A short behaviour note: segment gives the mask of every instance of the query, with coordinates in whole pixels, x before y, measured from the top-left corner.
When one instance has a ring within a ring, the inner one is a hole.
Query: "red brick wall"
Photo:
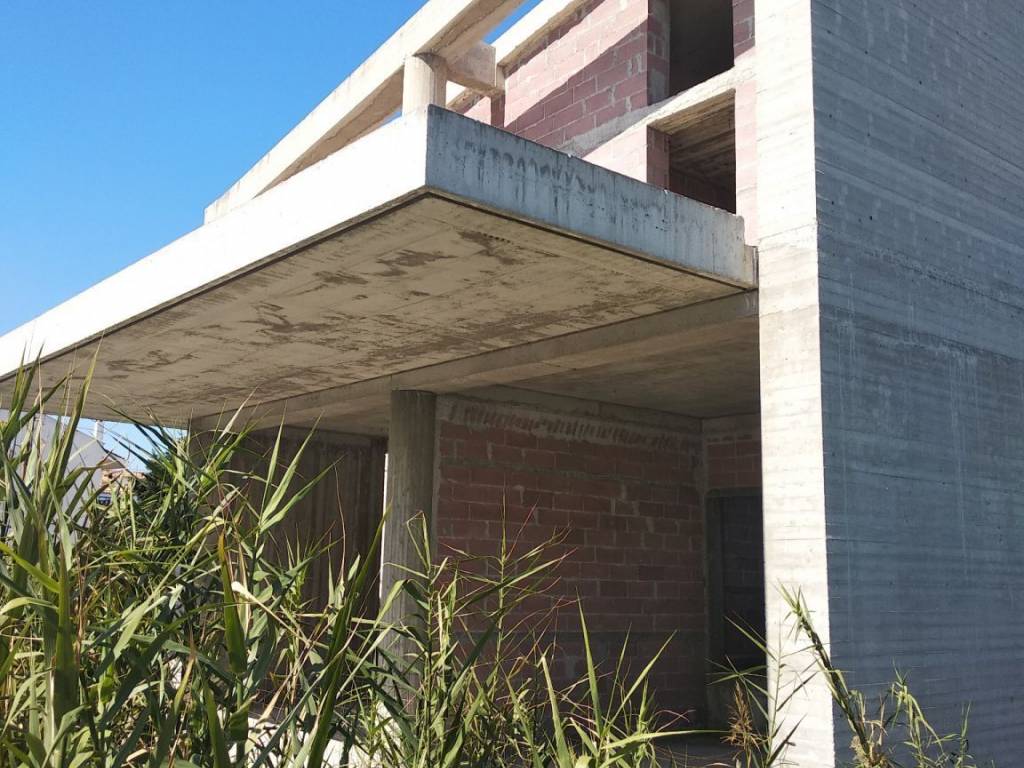
[[[510,529],[522,528],[523,543],[535,544],[565,530],[564,560],[553,597],[571,600],[580,595],[600,659],[614,659],[629,630],[633,645],[630,656],[638,662],[649,656],[674,632],[676,636],[653,677],[659,705],[674,712],[687,712],[699,722],[704,705],[705,617],[702,514],[697,486],[701,448],[699,428],[693,425],[674,430],[584,415],[456,398],[442,398],[439,409],[439,478],[436,528],[441,555],[453,547],[481,554],[496,552],[505,516]],[[582,649],[575,606],[559,611],[553,638],[560,647],[554,670],[563,683],[576,679],[583,673]]]
[[[661,100],[666,97],[668,74],[667,13],[663,0],[591,0],[546,36],[532,51],[506,73],[506,87],[503,105],[484,98],[466,110],[467,114],[548,146],[559,147],[573,138],[628,112]]]
[[[709,420],[703,422],[703,430],[706,459],[706,490],[753,489],[762,487],[761,462],[761,447],[759,417],[752,415]]]
[[[755,19],[754,0],[733,0],[734,55],[738,56],[754,47],[755,40]]]
[[[670,184],[670,165],[669,138],[666,134],[650,129],[624,131],[585,156],[587,161],[644,182],[667,189]]]

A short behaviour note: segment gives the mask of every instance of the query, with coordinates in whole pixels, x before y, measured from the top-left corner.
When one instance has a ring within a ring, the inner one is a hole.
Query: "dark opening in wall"
[[[712,672],[725,668],[748,669],[763,667],[766,661],[764,653],[750,638],[765,638],[765,577],[762,496],[759,490],[729,492],[709,497],[706,503],[706,533],[708,624],[708,656]],[[730,686],[713,686],[708,690],[709,724],[713,727],[726,727],[728,720]]]
[[[733,0],[670,0],[670,94],[674,95],[731,68],[734,60]]]
[[[661,129],[668,135],[669,151],[669,189],[673,192],[735,213],[737,209],[735,105],[734,96],[730,93],[709,101],[690,111],[684,112],[673,118],[673,122]]]

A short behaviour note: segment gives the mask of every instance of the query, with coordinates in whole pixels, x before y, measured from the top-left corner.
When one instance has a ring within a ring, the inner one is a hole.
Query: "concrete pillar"
[[[439,56],[432,54],[419,54],[407,58],[404,65],[403,84],[403,97],[402,112],[407,113],[432,105],[446,106],[447,67],[445,60]]]
[[[756,65],[757,189],[759,261],[759,308],[766,598],[768,640],[778,653],[790,655],[778,683],[784,699],[803,676],[798,672],[813,661],[800,651],[807,643],[791,633],[792,619],[778,586],[801,590],[815,616],[816,629],[827,643],[831,639],[827,553],[828,531],[825,512],[821,334],[819,325],[818,218],[816,191],[815,114],[813,101],[811,4],[805,0],[777,0],[756,3],[757,45]],[[834,768],[837,748],[849,739],[835,730],[832,701],[825,680],[819,675],[790,698],[780,720],[783,730],[800,723],[787,759],[800,768]]]
[[[381,597],[386,596],[396,581],[409,577],[409,570],[419,572],[423,565],[420,551],[425,543],[418,540],[423,527],[419,520],[425,517],[428,540],[425,544],[432,554],[435,539],[433,513],[435,478],[436,397],[433,393],[418,391],[396,391],[391,393],[390,425],[388,442],[387,513],[382,548]],[[406,623],[413,614],[412,600],[402,594],[392,605],[384,618],[393,623]]]

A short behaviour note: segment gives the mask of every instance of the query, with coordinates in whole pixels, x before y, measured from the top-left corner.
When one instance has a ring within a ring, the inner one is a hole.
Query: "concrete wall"
[[[964,703],[971,702],[972,748],[978,758],[1016,765],[1024,743],[1024,338],[1024,6],[1016,0],[841,0],[812,0],[816,192],[825,506],[830,624],[835,658],[861,686],[889,681],[894,663],[908,673],[924,704],[937,714],[941,729],[953,727]]]
[[[555,672],[563,684],[585,676],[583,650],[574,600],[580,595],[599,659],[614,660],[630,631],[631,657],[639,664],[650,658],[672,633],[677,633],[651,678],[661,706],[700,723],[704,715],[705,631],[703,521],[698,490],[701,473],[700,422],[637,411],[633,420],[623,408],[614,416],[600,414],[600,406],[551,403],[539,407],[442,396],[439,401],[439,477],[437,513],[438,554],[460,549],[480,554],[497,552],[503,528],[529,548],[561,532],[567,533],[552,599],[570,602],[559,611],[551,637],[558,645]]]

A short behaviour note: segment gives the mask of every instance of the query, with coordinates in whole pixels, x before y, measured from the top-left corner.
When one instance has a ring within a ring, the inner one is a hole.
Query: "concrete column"
[[[434,532],[433,512],[435,469],[436,396],[432,393],[419,391],[396,391],[391,393],[390,429],[388,442],[387,513],[382,548],[381,597],[386,596],[396,581],[409,577],[409,570],[419,572],[423,565],[420,551],[425,543],[418,540],[422,530],[421,517],[426,519],[428,552],[433,552]],[[385,618],[395,624],[407,622],[413,613],[412,601],[401,595],[392,605]]]
[[[757,131],[757,82],[752,80],[738,85],[735,92],[735,102],[736,167],[735,171],[736,197],[736,213],[743,217],[745,225],[745,243],[752,245],[758,245],[758,214],[757,181],[758,168]],[[747,56],[755,55],[752,50]]]
[[[434,54],[419,54],[407,58],[404,65],[403,84],[403,97],[402,112],[407,113],[432,105],[444,106],[446,102],[447,66],[444,59]]]
[[[825,512],[821,334],[819,323],[818,216],[816,190],[815,115],[813,97],[811,4],[805,0],[777,0],[756,3],[757,46],[756,63],[757,197],[759,237],[759,322],[767,632],[769,641],[780,654],[791,654],[778,682],[784,698],[802,678],[798,671],[812,660],[800,652],[807,643],[791,634],[792,619],[778,586],[801,590],[815,616],[816,629],[827,643],[831,637],[827,544],[836,531],[827,529]],[[800,724],[787,758],[798,768],[834,768],[837,750],[848,743],[848,736],[836,732],[831,698],[825,680],[818,675],[791,698],[781,717],[782,729]]]

